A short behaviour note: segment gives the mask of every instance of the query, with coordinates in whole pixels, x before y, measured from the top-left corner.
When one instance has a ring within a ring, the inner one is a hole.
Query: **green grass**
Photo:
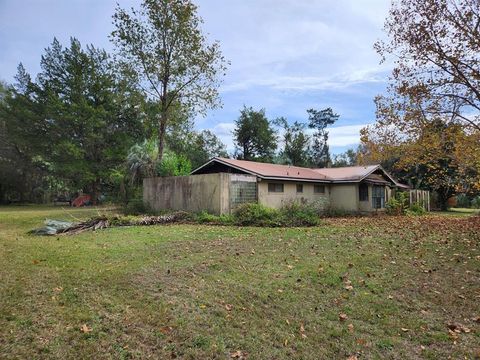
[[[361,359],[449,358],[473,358],[480,349],[480,326],[474,319],[479,316],[480,238],[480,217],[452,216],[343,218],[325,220],[325,225],[308,228],[248,228],[200,225],[180,225],[115,228],[73,236],[36,237],[25,234],[48,218],[61,219],[86,218],[106,209],[65,210],[51,207],[0,207],[0,358],[66,359],[71,358],[140,359],[147,358],[224,359],[239,355],[252,359],[343,359],[355,354]],[[448,323],[459,323],[471,330],[467,333],[449,334]],[[347,314],[347,320],[339,320],[339,314]],[[87,332],[79,330],[85,324]]]
[[[464,208],[449,208],[448,211],[442,211],[436,212],[434,213],[440,215],[459,216],[468,216],[478,214],[480,214],[480,209]]]

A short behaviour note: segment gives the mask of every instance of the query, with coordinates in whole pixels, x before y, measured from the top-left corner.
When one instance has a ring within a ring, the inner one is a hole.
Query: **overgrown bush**
[[[277,227],[284,226],[288,227],[307,226],[314,226],[320,224],[319,213],[319,209],[313,204],[301,204],[293,202],[287,204],[279,210],[267,207],[261,204],[251,203],[240,205],[235,211],[233,215],[233,221],[236,225],[245,226],[258,226]]]
[[[396,192],[395,197],[390,198],[388,202],[386,204],[386,210],[387,214],[394,215],[403,215],[408,208],[408,193],[404,192]]]
[[[123,213],[126,215],[138,215],[147,214],[151,212],[149,207],[144,203],[142,198],[132,198],[123,208]]]
[[[405,210],[405,214],[408,215],[413,216],[418,216],[426,214],[426,211],[422,203],[418,202],[412,204]]]
[[[281,226],[280,219],[280,213],[278,210],[267,207],[261,204],[253,203],[247,203],[239,206],[234,212],[234,220],[235,224],[242,226]]]
[[[320,222],[319,216],[322,210],[318,208],[315,203],[300,203],[292,202],[283,206],[280,211],[281,223],[285,226],[314,226],[319,224]]]

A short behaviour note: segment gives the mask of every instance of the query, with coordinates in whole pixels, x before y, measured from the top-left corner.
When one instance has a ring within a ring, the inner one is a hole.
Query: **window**
[[[368,201],[368,185],[364,183],[361,183],[359,186],[359,200],[362,201]]]
[[[383,208],[384,208],[385,204],[385,187],[383,186],[378,186],[374,185],[372,189],[372,207],[376,209]]]
[[[325,186],[323,185],[316,185],[315,183],[314,188],[314,193],[319,194],[324,194],[325,192]]]
[[[280,183],[268,183],[268,192],[272,192],[283,193],[284,191],[284,184]]]
[[[296,192],[299,193],[303,193],[303,184],[297,184],[296,187]]]

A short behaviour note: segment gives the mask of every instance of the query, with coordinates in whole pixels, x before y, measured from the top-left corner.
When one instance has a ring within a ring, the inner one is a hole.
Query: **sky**
[[[330,106],[341,118],[330,130],[330,149],[335,154],[356,146],[359,142],[359,129],[375,120],[374,96],[384,92],[391,67],[388,63],[380,65],[380,58],[373,48],[374,42],[385,37],[382,28],[391,1],[384,0],[194,0],[204,21],[203,28],[211,41],[219,40],[224,56],[231,62],[220,90],[223,107],[208,112],[206,116],[195,119],[197,129],[210,129],[226,144],[229,151],[233,150],[232,133],[234,122],[244,105],[265,110],[268,118],[286,117],[289,122],[307,120],[306,110],[312,108],[320,110]],[[12,82],[19,62],[23,63],[29,73],[35,76],[39,69],[40,56],[55,37],[67,45],[71,36],[78,38],[83,45],[90,44],[114,51],[108,37],[112,30],[111,18],[117,1],[122,7],[138,6],[139,0],[0,0],[0,80]]]

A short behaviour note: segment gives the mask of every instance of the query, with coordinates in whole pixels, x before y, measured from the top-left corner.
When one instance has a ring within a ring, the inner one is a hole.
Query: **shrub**
[[[315,203],[304,203],[300,204],[295,202],[291,202],[283,206],[281,210],[280,209],[281,223],[285,226],[314,226],[320,224],[319,214],[320,216],[321,209],[318,208]]]
[[[134,198],[129,201],[123,208],[123,213],[126,215],[138,215],[145,214],[149,213],[149,209],[143,201],[143,199],[139,198]]]
[[[269,208],[261,204],[253,203],[247,203],[241,205],[235,210],[234,214],[234,218],[235,224],[243,226],[281,226],[280,219],[280,212],[275,209]]]
[[[386,210],[387,214],[394,215],[403,215],[408,208],[408,200],[407,195],[409,193],[403,192],[397,192],[394,197],[393,197],[387,202],[386,206]]]
[[[426,211],[422,203],[417,202],[412,204],[411,204],[407,210],[405,212],[406,215],[415,216],[425,215]]]
[[[233,214],[233,221],[236,225],[245,226],[262,226],[275,227],[284,226],[288,227],[307,226],[314,226],[320,224],[319,213],[319,209],[313,204],[301,204],[292,202],[285,205],[279,210],[267,207],[263,205],[255,203],[251,203],[240,205]]]

